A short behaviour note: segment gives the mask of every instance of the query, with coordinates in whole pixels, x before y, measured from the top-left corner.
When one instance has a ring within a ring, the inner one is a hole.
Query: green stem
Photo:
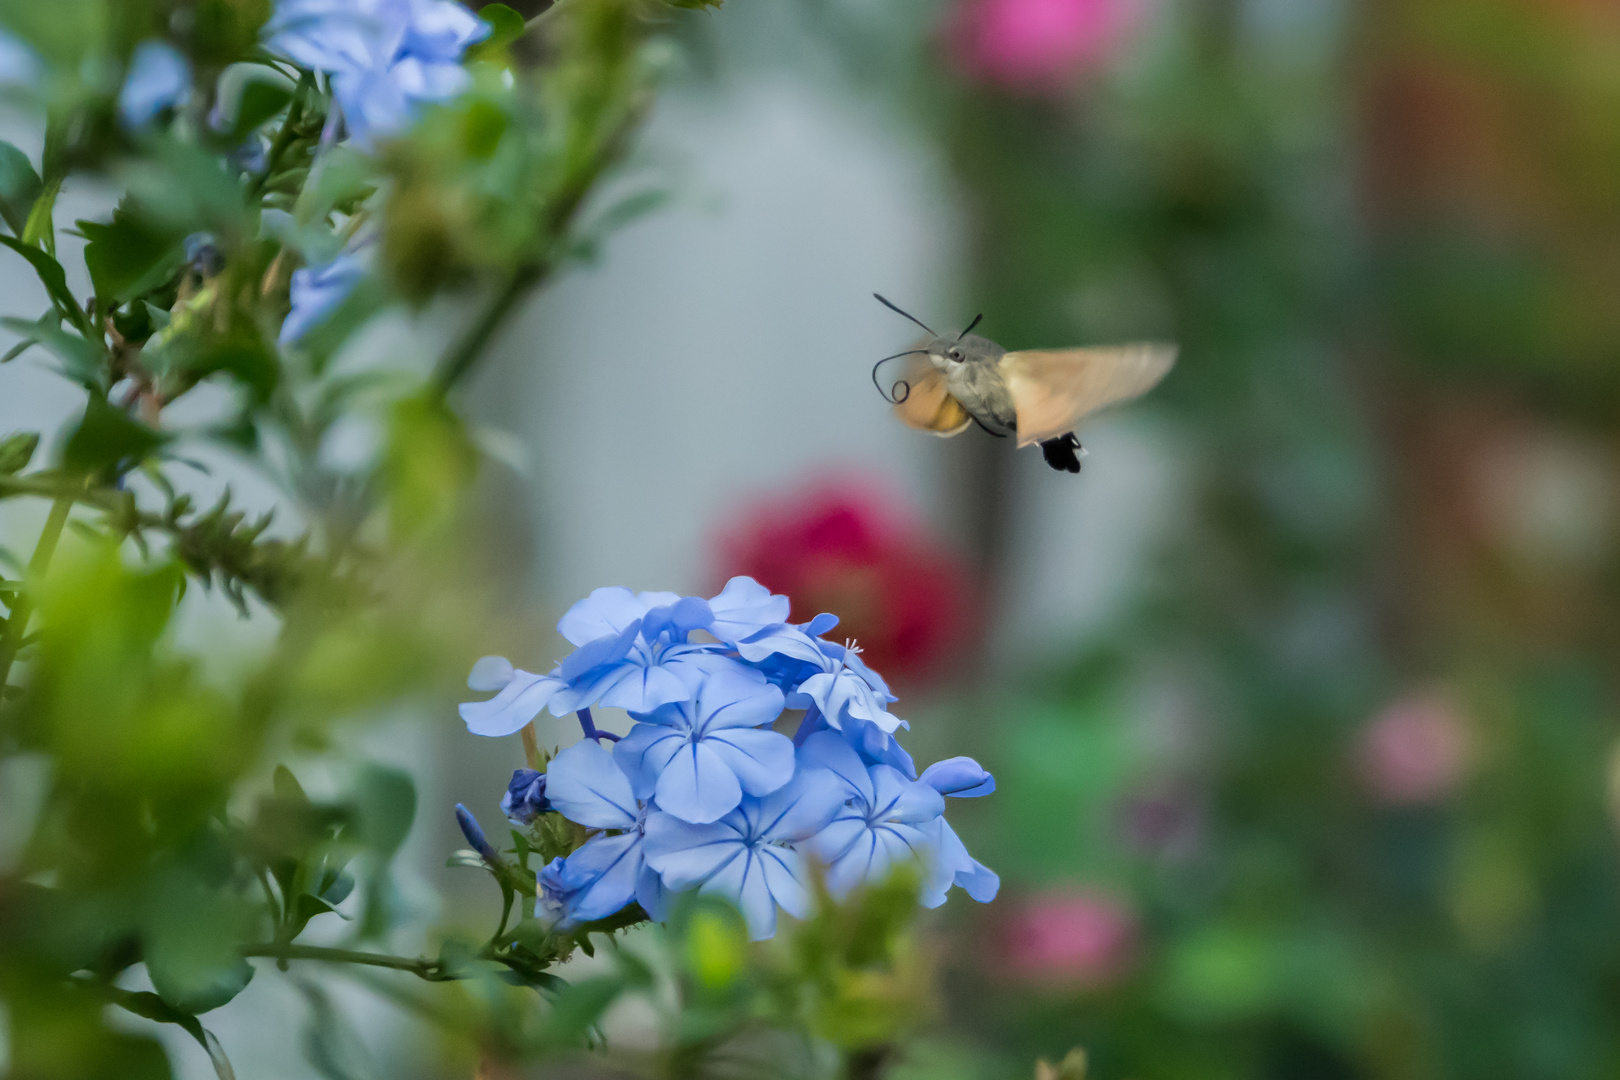
[[[277,171],[282,158],[296,136],[296,126],[302,121],[304,108],[308,94],[313,88],[313,78],[308,72],[301,76],[286,116],[267,153],[265,169],[252,185],[250,197],[256,198]]]
[[[490,302],[480,317],[444,357],[434,374],[434,385],[441,395],[445,394],[475,366],[490,342],[529,291],[544,281],[551,269],[549,262],[535,262],[519,267]]]
[[[272,942],[247,946],[240,951],[244,957],[268,957],[283,960],[309,960],[362,965],[410,972],[428,981],[440,981],[445,977],[440,961],[423,958],[412,958],[354,950],[285,943]]]
[[[27,569],[26,579],[27,589],[16,593],[11,604],[4,636],[0,641],[0,689],[7,685],[11,669],[24,641],[33,606],[29,591],[39,587],[52,559],[74,501],[70,496],[60,496],[54,503]]]
[[[549,253],[517,268],[491,300],[482,315],[442,359],[433,376],[433,383],[440,395],[447,394],[477,363],[490,342],[528,293],[546,280],[556,267],[555,252],[598,177],[622,152],[630,133],[640,122],[645,110],[634,107],[597,145],[555,195],[544,223]],[[568,0],[559,0],[549,13]]]

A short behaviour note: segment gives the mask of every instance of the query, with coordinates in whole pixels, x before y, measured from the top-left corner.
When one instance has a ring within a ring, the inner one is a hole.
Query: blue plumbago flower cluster
[[[279,0],[263,35],[268,51],[328,78],[335,104],[326,135],[335,140],[340,127],[354,145],[369,149],[379,139],[402,132],[412,123],[424,105],[450,100],[469,86],[472,78],[461,62],[468,48],[487,37],[492,27],[453,0]],[[291,310],[282,327],[281,344],[291,347],[338,309],[366,272],[356,244],[327,263],[298,270],[291,284]]]
[[[779,908],[798,918],[808,914],[810,859],[825,868],[827,888],[837,899],[909,862],[922,872],[920,902],[933,908],[955,884],[981,903],[994,899],[998,876],[971,857],[944,817],[946,797],[978,797],[994,791],[994,778],[969,757],[944,760],[919,773],[894,734],[907,724],[887,711],[893,697],[881,677],[861,663],[857,648],[825,639],[839,620],[825,613],[804,624],[789,623],[790,601],[741,576],[711,599],[601,588],[566,612],[557,627],[576,649],[546,675],[522,671],[503,658],[486,656],[474,667],[468,686],[496,696],[459,707],[472,733],[498,737],[517,733],[547,709],[555,716],[577,713],[586,738],[560,752],[542,773],[519,769],[501,803],[510,820],[523,825],[550,809],[588,829],[589,839],[569,855],[555,859],[538,874],[536,916],[563,928],[608,917],[635,901],[655,920],[665,917],[668,893],[695,889],[727,898],[740,909],[755,940],[773,936]],[[597,704],[625,709],[636,723],[623,738],[597,730],[589,710]],[[788,708],[806,711],[793,739],[771,728]]]
[[[366,147],[379,137],[397,133],[410,125],[422,104],[447,100],[467,88],[471,79],[460,63],[467,48],[489,36],[490,26],[453,0],[280,0],[265,31],[267,49],[307,69],[327,75],[349,138]]]

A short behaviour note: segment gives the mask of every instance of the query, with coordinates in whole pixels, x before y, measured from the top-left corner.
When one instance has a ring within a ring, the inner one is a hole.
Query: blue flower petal
[[[132,55],[126,79],[119,96],[120,118],[126,126],[133,128],[145,127],[166,109],[176,106],[189,93],[192,77],[191,66],[187,58],[166,42],[149,39],[138,44]]]
[[[988,795],[995,791],[995,781],[993,776],[971,757],[960,756],[939,761],[927,768],[919,779],[944,795],[962,798],[970,798]]]
[[[476,661],[467,680],[468,689],[480,692],[498,692],[511,682],[517,672],[507,658],[499,656],[485,656]]]
[[[642,869],[639,833],[630,832],[612,836],[598,835],[569,855],[564,862],[564,874],[570,882],[580,882],[568,906],[570,921],[587,922],[613,915],[635,898],[637,882]]]
[[[651,798],[655,790],[658,777],[678,751],[687,744],[687,737],[682,731],[650,723],[638,723],[614,746],[613,755],[623,770],[629,777],[636,796],[641,799]]]
[[[950,875],[950,882],[962,888],[977,902],[990,903],[999,891],[1000,877],[971,856],[952,827],[941,816],[935,827],[937,831],[935,840],[939,865]],[[940,889],[939,894],[942,901],[944,890]]]
[[[637,826],[639,811],[629,778],[611,754],[592,738],[577,743],[561,751],[547,768],[546,797],[553,807],[569,819],[591,828],[633,829]]]
[[[697,712],[701,731],[710,732],[732,728],[756,728],[774,721],[784,709],[784,695],[757,672],[733,661],[726,661],[725,666],[712,669],[697,692]]]
[[[823,731],[810,736],[800,749],[799,756],[803,764],[828,770],[846,785],[849,794],[859,798],[865,805],[871,805],[875,796],[867,765],[838,733]]]
[[[510,735],[522,729],[544,710],[552,697],[564,688],[562,681],[550,675],[539,675],[515,669],[512,677],[495,697],[486,701],[463,703],[458,706],[458,712],[472,734],[495,737]]]
[[[647,863],[660,874],[666,887],[674,891],[685,891],[705,881],[729,861],[744,852],[744,841],[740,819],[735,816],[722,821],[705,824],[692,824],[660,810],[647,815],[643,853]]]
[[[717,821],[735,809],[742,798],[742,788],[736,775],[721,757],[703,741],[696,741],[680,748],[659,775],[655,789],[656,802],[661,809],[687,821],[700,824]]]
[[[707,629],[722,642],[734,643],[757,633],[768,626],[786,622],[790,612],[789,597],[771,594],[769,589],[747,576],[738,576],[729,580],[719,594],[709,600],[713,623]]]
[[[741,856],[728,862],[703,884],[700,890],[704,894],[722,897],[733,903],[742,914],[752,940],[764,940],[773,936],[776,928],[776,902],[772,895],[762,859],[757,851],[745,849]]]
[[[642,908],[653,921],[662,922],[667,918],[668,908],[668,892],[660,875],[643,860],[641,870],[637,880],[635,898]]]
[[[642,619],[651,608],[676,603],[681,597],[672,593],[647,593],[635,594],[623,587],[596,588],[589,596],[573,605],[558,621],[557,630],[573,645],[580,646],[602,637],[619,635],[632,623]]]
[[[787,784],[761,799],[745,801],[740,811],[751,834],[769,842],[796,842],[818,833],[843,809],[848,793],[846,785],[830,771],[804,763]]]
[[[300,269],[292,275],[290,290],[291,309],[283,323],[279,339],[282,346],[292,346],[335,313],[365,276],[365,267],[359,256],[345,252],[327,264]]]
[[[741,728],[711,733],[702,740],[701,745],[712,750],[736,777],[743,791],[752,796],[764,796],[782,787],[793,778],[795,767],[795,747],[787,736],[768,730]]]
[[[912,824],[933,821],[945,813],[944,797],[931,787],[919,781],[909,780],[897,770],[887,765],[874,765],[870,770],[876,796],[870,805],[873,815],[887,821]]]
[[[594,639],[581,645],[559,665],[559,676],[572,685],[598,669],[617,664],[627,656],[634,645],[641,626],[640,619],[635,619],[615,633]]]
[[[698,629],[707,629],[713,622],[713,614],[707,602],[696,597],[684,597],[671,604],[652,609],[647,614],[643,622],[644,635],[648,641],[657,641],[662,634],[669,633],[671,642],[684,643],[691,632]]]

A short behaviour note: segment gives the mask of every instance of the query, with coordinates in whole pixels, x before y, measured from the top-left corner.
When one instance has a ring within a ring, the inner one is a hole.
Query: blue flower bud
[[[933,788],[941,794],[956,797],[979,797],[993,793],[995,789],[994,777],[972,758],[963,756],[943,760],[928,767],[919,779]]]
[[[493,865],[501,861],[499,855],[489,842],[473,814],[462,804],[457,803],[455,809],[457,820],[463,834],[470,845],[487,861]]]
[[[546,773],[521,767],[515,771],[500,805],[508,820],[517,826],[526,826],[539,815],[550,810],[551,806],[546,797]]]

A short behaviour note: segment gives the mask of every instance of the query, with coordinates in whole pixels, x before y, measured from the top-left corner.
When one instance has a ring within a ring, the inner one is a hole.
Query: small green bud
[[[39,444],[40,437],[37,433],[23,432],[12,434],[0,441],[0,475],[14,475],[28,466]]]

